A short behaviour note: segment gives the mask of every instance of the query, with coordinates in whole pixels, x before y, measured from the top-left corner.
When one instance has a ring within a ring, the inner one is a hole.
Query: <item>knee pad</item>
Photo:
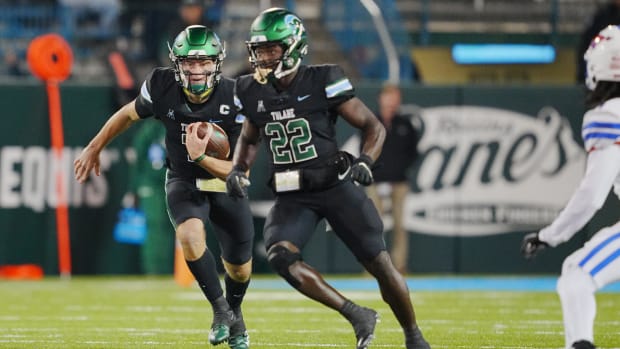
[[[291,285],[296,288],[300,286],[300,281],[295,278],[289,271],[289,267],[296,262],[302,260],[300,253],[292,252],[286,248],[282,246],[277,245],[269,249],[268,254],[268,261],[273,269],[287,281]]]

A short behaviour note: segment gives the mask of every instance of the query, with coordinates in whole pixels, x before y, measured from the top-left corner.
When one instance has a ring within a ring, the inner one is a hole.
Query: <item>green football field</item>
[[[0,281],[0,348],[209,348],[207,337],[211,319],[210,307],[196,285],[186,288],[176,285],[170,277],[75,277],[70,280],[47,278],[42,281]],[[553,291],[478,291],[428,290],[418,291],[412,288],[411,292],[420,325],[433,348],[510,348],[563,349],[563,332],[559,300]],[[244,312],[251,339],[251,348],[354,348],[354,335],[349,323],[333,311],[306,299],[278,280],[259,276],[255,277],[244,304]],[[401,332],[391,312],[376,290],[365,287],[360,289],[348,288],[342,293],[362,305],[375,308],[382,316],[371,348],[404,348]],[[620,292],[604,292],[597,295],[598,308],[595,336],[599,348],[620,348]],[[224,343],[216,348],[228,348]]]

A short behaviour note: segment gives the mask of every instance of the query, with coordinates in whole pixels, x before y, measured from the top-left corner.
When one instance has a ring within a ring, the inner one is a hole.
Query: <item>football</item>
[[[221,127],[214,123],[202,122],[199,127],[197,131],[198,136],[202,138],[209,133],[210,133],[209,141],[205,150],[205,154],[211,157],[222,159],[227,159],[230,153],[230,146],[227,134]]]

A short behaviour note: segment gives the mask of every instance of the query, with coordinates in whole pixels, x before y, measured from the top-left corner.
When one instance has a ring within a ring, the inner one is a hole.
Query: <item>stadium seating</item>
[[[401,0],[375,0],[383,14],[400,57],[402,79],[406,81],[416,76],[411,53],[414,48],[433,46],[448,46],[456,42],[508,42],[547,43],[566,48],[575,46],[577,36],[602,0]],[[227,43],[228,59],[224,69],[228,76],[247,69],[247,53],[243,44],[251,21],[265,4],[290,8],[304,18],[312,43],[309,62],[338,62],[350,76],[366,79],[385,79],[387,66],[384,51],[371,18],[358,0],[337,0],[325,1],[303,0],[273,0],[268,2],[252,0],[227,0],[221,10],[221,22],[217,30]],[[76,55],[75,77],[90,80],[108,76],[106,54],[116,43],[117,36],[130,29],[120,25],[109,26],[110,17],[92,10],[81,10],[44,1],[20,2],[4,2],[0,6],[0,53],[17,52],[22,58],[29,42],[36,35],[47,32],[59,32],[71,43]],[[161,3],[171,7],[166,13],[170,14],[173,3]],[[153,10],[154,2],[145,12]],[[146,35],[153,35],[147,30]]]

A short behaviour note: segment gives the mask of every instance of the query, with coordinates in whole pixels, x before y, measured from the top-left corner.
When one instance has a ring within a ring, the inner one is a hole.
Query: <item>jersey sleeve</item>
[[[334,108],[352,98],[355,97],[355,92],[354,88],[349,80],[345,75],[341,67],[336,65],[328,65],[325,66],[327,70],[325,80],[325,94],[329,103],[329,109]]]
[[[234,104],[237,114],[235,122],[242,124],[246,119],[246,113],[244,105],[240,97],[243,93],[244,87],[248,85],[248,76],[243,76],[236,79],[233,89],[233,96]],[[250,122],[254,123],[251,118],[247,118]]]
[[[237,94],[237,91],[236,86],[235,84],[234,95],[234,104],[237,113],[243,113],[244,108],[243,104]]]
[[[585,150],[589,152],[607,147],[613,144],[620,144],[620,115],[617,114],[603,108],[589,111],[585,114],[582,129],[582,134]]]
[[[580,183],[579,187],[575,190],[566,206],[549,226],[543,229],[539,233],[540,240],[554,246],[567,241],[585,225],[603,205],[609,192],[611,189],[615,180],[620,172],[620,146],[611,146],[588,154],[587,165],[586,171]]]
[[[141,118],[146,118],[154,115],[153,101],[152,92],[153,80],[157,70],[152,70],[147,76],[141,86],[139,95],[136,99],[135,104],[136,111]]]

